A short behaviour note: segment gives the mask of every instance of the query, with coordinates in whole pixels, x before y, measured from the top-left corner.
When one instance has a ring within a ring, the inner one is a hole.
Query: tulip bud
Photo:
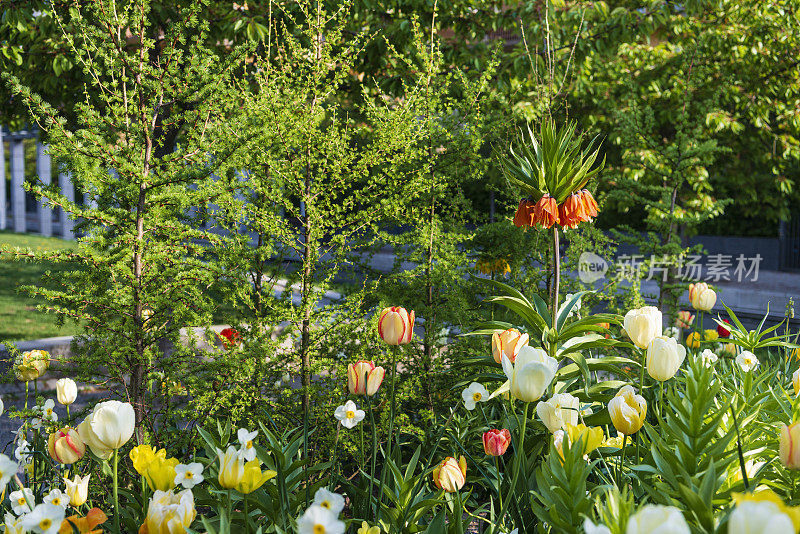
[[[651,342],[647,349],[646,356],[646,363],[648,374],[653,378],[662,382],[674,377],[684,360],[686,353],[686,349],[673,338],[661,337],[656,337]]]
[[[795,470],[800,468],[800,422],[796,422],[789,426],[783,425],[780,431],[779,444],[779,456],[780,460],[786,468]]]
[[[662,335],[662,315],[659,309],[651,305],[645,307],[631,310],[627,312],[624,318],[623,327],[625,331],[636,346],[642,349],[646,349],[649,344],[654,338]]]
[[[491,344],[493,357],[496,363],[501,363],[503,353],[514,363],[521,347],[527,345],[529,340],[528,334],[521,334],[518,329],[510,328],[500,333],[496,332],[492,334],[492,339]]]
[[[88,473],[84,478],[77,475],[71,480],[64,478],[66,488],[66,492],[70,499],[70,504],[75,507],[78,507],[82,505],[87,501],[88,495],[88,485],[90,476]]]
[[[50,363],[50,355],[47,351],[39,350],[31,350],[23,353],[16,358],[14,366],[15,372],[18,379],[22,381],[26,381],[34,380],[42,376],[49,367]]]
[[[800,368],[794,372],[792,376],[792,380],[794,391],[796,396],[800,394]]]
[[[67,427],[59,430],[51,434],[48,439],[48,451],[51,457],[57,462],[61,464],[71,464],[82,458],[85,453],[85,444],[76,430],[72,428]]]
[[[608,404],[608,412],[617,431],[625,435],[631,435],[640,430],[644,423],[647,409],[647,404],[644,398],[636,393],[632,386],[628,385],[621,388],[616,395]]]
[[[373,396],[377,391],[383,380],[385,375],[385,371],[383,367],[376,367],[372,361],[360,361],[354,364],[349,364],[347,369],[348,377],[348,387],[351,394]]]
[[[510,392],[513,397],[524,402],[533,402],[539,400],[544,394],[554,378],[558,368],[558,362],[547,354],[543,349],[526,346],[521,348],[516,361],[512,364],[508,358],[504,357],[502,361],[503,369],[509,381]]]
[[[391,307],[383,310],[380,315],[378,323],[378,332],[383,341],[390,345],[399,345],[409,343],[413,334],[413,328],[415,320],[414,310],[407,312],[403,307]]]
[[[499,430],[497,429],[493,429],[483,433],[483,442],[485,453],[490,456],[502,456],[506,451],[510,443],[511,437],[510,432],[506,429]]]
[[[537,414],[550,432],[554,432],[560,429],[566,429],[567,424],[577,425],[578,421],[579,399],[570,394],[565,393],[563,394],[554,394],[547,402],[539,402],[536,407]]]
[[[466,460],[462,455],[457,462],[452,456],[447,458],[438,466],[433,470],[433,479],[436,486],[441,489],[447,492],[455,492],[461,489],[465,483],[466,471]]]
[[[604,437],[603,429],[600,427],[588,427],[583,423],[575,425],[569,424],[566,427],[570,445],[572,447],[580,443],[583,449],[583,454],[587,455],[602,445]]]
[[[721,325],[717,325],[717,332],[719,337],[724,338],[728,338],[730,335],[730,329],[726,328]],[[728,320],[723,319],[723,323],[730,324]]]
[[[689,300],[694,308],[701,311],[710,311],[715,305],[717,297],[715,291],[709,288],[708,284],[703,282],[696,284],[691,284],[689,287]]]
[[[219,484],[226,489],[231,489],[236,487],[242,480],[244,473],[244,464],[242,458],[234,446],[229,446],[225,453],[217,448],[217,455],[220,463],[218,478]]]
[[[70,405],[76,400],[77,394],[77,387],[75,382],[69,378],[61,378],[56,382],[57,396],[57,401],[63,405]]]

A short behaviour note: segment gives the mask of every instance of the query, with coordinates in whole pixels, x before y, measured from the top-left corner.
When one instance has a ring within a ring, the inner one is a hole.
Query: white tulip
[[[155,533],[163,532],[182,533],[189,527],[196,517],[196,512],[193,495],[191,489],[185,489],[176,494],[171,491],[166,492],[159,490],[155,491],[149,502],[145,523],[148,532]]]
[[[653,378],[662,382],[674,377],[684,360],[686,355],[686,350],[684,346],[678,344],[674,338],[660,337],[656,337],[650,343],[647,348],[646,357],[646,363],[648,374]]]
[[[645,307],[628,311],[624,317],[623,328],[636,346],[644,350],[654,338],[662,335],[662,313],[658,308],[651,306],[645,306]]]
[[[767,501],[744,501],[736,507],[730,516],[728,523],[728,534],[791,534],[795,532],[793,524],[789,516],[782,512],[775,503]]]
[[[77,394],[77,385],[71,378],[61,378],[56,383],[57,396],[58,402],[64,405],[70,405],[76,400]]]
[[[109,459],[114,451],[120,448],[132,437],[135,426],[135,414],[131,404],[113,400],[99,403],[77,428],[80,436],[96,455],[103,459]]]
[[[585,519],[584,524],[584,528],[585,534],[611,534],[610,529],[606,526],[601,524],[595,525],[590,519]]]
[[[537,414],[550,432],[555,432],[560,429],[566,429],[568,424],[573,426],[578,424],[579,399],[568,393],[561,394],[554,394],[548,401],[537,403]]]
[[[508,378],[509,390],[513,397],[524,402],[531,402],[539,400],[544,394],[554,378],[558,368],[558,362],[547,354],[543,349],[525,346],[520,349],[514,364],[503,354],[502,363],[504,372]]]
[[[626,530],[626,534],[691,534],[691,531],[682,514],[679,509],[671,506],[653,505],[646,505],[630,518]]]

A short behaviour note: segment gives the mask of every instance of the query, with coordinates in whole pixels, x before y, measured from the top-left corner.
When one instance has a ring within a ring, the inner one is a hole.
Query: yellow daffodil
[[[261,487],[267,481],[275,477],[278,474],[272,470],[261,471],[261,463],[257,458],[244,464],[244,472],[240,482],[236,488],[240,493],[247,494],[251,493]]]

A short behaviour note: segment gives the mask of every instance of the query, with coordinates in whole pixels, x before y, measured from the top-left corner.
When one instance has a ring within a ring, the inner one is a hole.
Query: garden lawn
[[[57,270],[53,262],[37,261],[26,262],[9,260],[6,255],[0,262],[0,342],[26,340],[76,334],[80,327],[72,322],[58,328],[55,315],[36,310],[36,306],[44,303],[44,299],[34,299],[19,290],[22,285],[39,285],[42,275],[48,270],[53,271]],[[0,246],[5,245],[27,248],[38,251],[76,248],[76,242],[53,238],[2,231],[0,235]]]

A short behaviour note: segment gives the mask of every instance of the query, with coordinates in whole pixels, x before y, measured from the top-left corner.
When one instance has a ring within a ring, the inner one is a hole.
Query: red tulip
[[[238,331],[232,328],[228,327],[220,331],[219,335],[223,345],[226,349],[231,348],[240,344],[242,340],[241,335]]]
[[[719,336],[720,337],[724,338],[728,338],[730,335],[730,330],[726,328],[725,329],[722,325],[718,325],[717,328],[717,332]],[[728,320],[723,320],[724,323],[730,324]]]
[[[483,434],[483,442],[485,453],[490,456],[502,456],[506,451],[509,446],[511,439],[510,431],[506,429],[499,430],[497,429],[493,429]]]

